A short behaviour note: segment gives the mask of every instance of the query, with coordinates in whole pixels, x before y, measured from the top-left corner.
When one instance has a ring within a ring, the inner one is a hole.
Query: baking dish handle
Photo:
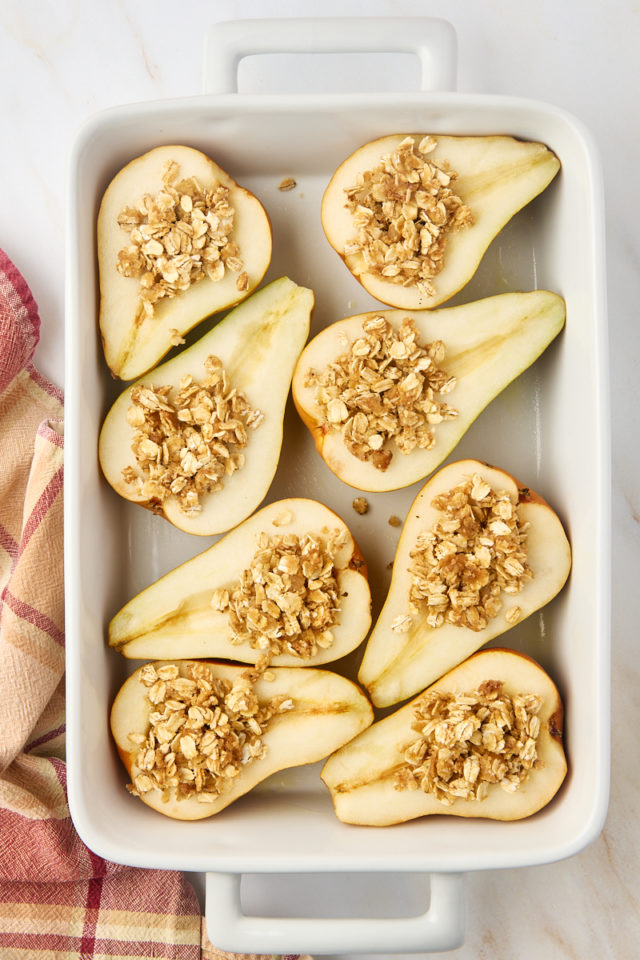
[[[431,91],[454,90],[456,85],[457,41],[455,30],[449,22],[438,18],[346,18],[329,18],[258,19],[216,23],[208,32],[205,52],[204,75],[204,91],[210,94],[236,93],[238,88],[238,63],[245,56],[259,54],[308,53],[409,53],[418,56],[421,66],[420,90]]]
[[[240,896],[241,875],[228,873],[206,873],[206,922],[209,939],[217,948],[233,952],[265,954],[308,953],[317,955],[341,953],[373,953],[439,952],[459,947],[463,941],[463,875],[458,873],[438,873],[430,875],[430,903],[427,911],[420,916],[398,918],[299,918],[248,916],[243,913]]]

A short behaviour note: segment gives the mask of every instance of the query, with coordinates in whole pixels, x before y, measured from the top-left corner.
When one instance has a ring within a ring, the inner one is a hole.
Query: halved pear
[[[109,626],[109,644],[128,658],[199,658],[220,657],[254,664],[264,650],[253,648],[248,640],[236,645],[230,641],[233,634],[227,610],[220,611],[212,606],[215,591],[233,589],[249,566],[258,548],[258,537],[265,533],[269,536],[319,534],[336,530],[344,534],[342,545],[337,548],[334,559],[334,571],[341,600],[336,623],[331,629],[334,642],[305,659],[290,653],[274,655],[271,662],[281,666],[314,666],[338,659],[355,649],[367,634],[371,621],[371,600],[366,567],[357,545],[343,520],[321,503],[307,499],[292,498],[273,502],[250,517],[207,550],[173,570],[136,596],[115,615]]]
[[[386,304],[405,309],[424,309],[436,306],[449,299],[471,279],[491,241],[517,212],[546,188],[560,168],[560,161],[544,144],[517,140],[509,136],[435,136],[438,145],[426,158],[446,161],[458,175],[453,185],[454,191],[470,209],[474,223],[448,234],[444,251],[444,267],[433,279],[435,293],[431,295],[421,291],[417,286],[391,282],[368,271],[362,253],[344,253],[357,233],[352,214],[345,205],[346,191],[356,185],[358,174],[373,170],[382,159],[394,152],[407,135],[400,134],[381,138],[361,146],[339,166],[326,189],[322,204],[322,223],[327,238],[351,272],[372,296]],[[412,134],[417,145],[424,134]]]
[[[258,291],[237,307],[198,341],[127,388],[114,403],[105,420],[99,439],[99,458],[104,475],[115,491],[125,498],[162,513],[174,525],[189,533],[208,535],[228,530],[244,519],[260,504],[270,485],[277,467],[282,442],[284,413],[295,363],[307,339],[314,300],[313,292],[282,276]],[[130,468],[141,474],[131,447],[135,429],[126,421],[133,390],[137,384],[178,386],[183,376],[190,375],[197,381],[204,379],[206,358],[211,355],[218,357],[228,375],[230,384],[245,396],[250,406],[260,411],[265,418],[255,430],[250,430],[244,465],[225,480],[222,490],[210,492],[202,497],[200,512],[185,513],[176,496],[171,495],[160,504],[150,501],[123,477],[123,470]]]
[[[518,608],[518,623],[551,600],[562,588],[569,574],[571,563],[571,549],[560,519],[542,497],[504,471],[475,460],[463,460],[447,465],[430,478],[415,499],[407,515],[398,544],[389,591],[381,612],[368,640],[358,678],[368,691],[375,706],[386,706],[401,702],[432,683],[490,640],[502,634],[515,624],[506,619],[512,609]],[[441,627],[429,627],[425,613],[415,614],[405,632],[398,628],[399,621],[408,614],[411,554],[421,533],[430,531],[441,514],[431,503],[435,497],[470,479],[477,474],[494,490],[509,492],[516,500],[519,523],[529,523],[526,545],[527,562],[534,574],[513,597],[503,594],[503,608],[483,629],[477,630],[445,622]]]
[[[405,487],[432,473],[450,453],[479,414],[507,385],[535,361],[562,329],[565,319],[565,305],[561,297],[548,291],[539,291],[501,294],[468,304],[431,311],[410,312],[405,310],[372,312],[355,316],[333,323],[318,334],[304,349],[298,361],[292,382],[293,398],[301,418],[311,432],[317,449],[329,468],[345,483],[365,491],[387,491]],[[406,316],[413,320],[421,344],[439,340],[444,343],[446,355],[441,365],[449,377],[456,377],[456,387],[445,399],[459,412],[456,418],[434,425],[435,445],[429,450],[416,448],[406,455],[390,440],[384,446],[393,453],[390,464],[384,471],[375,467],[371,460],[359,460],[344,443],[344,431],[333,429],[326,421],[315,397],[315,387],[306,384],[309,370],[320,372],[343,355],[351,344],[362,336],[362,322],[381,315],[397,330]]]
[[[490,784],[487,796],[482,800],[457,798],[450,807],[420,789],[396,789],[396,773],[403,764],[403,750],[416,736],[411,729],[416,699],[376,723],[330,757],[323,768],[321,776],[330,791],[338,819],[348,823],[381,826],[404,822],[422,816],[436,814],[473,818],[479,817],[507,821],[528,817],[544,807],[558,791],[565,777],[567,767],[562,741],[563,707],[557,688],[546,672],[531,658],[511,650],[498,648],[474,654],[427,689],[447,693],[472,694],[487,680],[502,681],[502,693],[511,696],[533,694],[542,698],[543,703],[538,715],[541,725],[537,743],[538,760],[525,781],[513,792],[507,792],[497,783]]]
[[[182,335],[206,317],[233,305],[246,297],[262,280],[271,260],[272,238],[269,219],[260,201],[202,152],[183,145],[168,145],[155,148],[133,160],[117,173],[105,192],[98,215],[97,236],[100,289],[100,326],[106,361],[115,376],[126,381],[138,377],[154,366],[169,350],[175,340],[175,331]],[[134,207],[147,194],[154,197],[163,191],[163,172],[168,161],[174,161],[179,165],[177,181],[194,177],[203,189],[219,184],[229,189],[229,202],[234,211],[234,223],[230,238],[238,247],[243,270],[247,275],[246,286],[240,291],[237,284],[239,273],[227,269],[220,281],[204,277],[175,296],[158,300],[152,316],[145,316],[140,297],[140,279],[123,276],[117,270],[118,252],[130,244],[129,234],[117,221],[124,209]]]
[[[241,767],[241,772],[215,800],[201,802],[194,797],[178,798],[174,787],[164,799],[161,790],[155,789],[139,794],[142,801],[164,815],[181,820],[197,820],[214,815],[271,775],[281,770],[321,760],[353,738],[372,723],[373,711],[367,699],[355,684],[330,671],[275,668],[272,672],[273,679],[258,679],[254,688],[260,705],[280,695],[293,699],[293,708],[284,713],[278,714],[269,721],[262,738],[266,751],[263,757],[253,759]],[[145,698],[148,690],[139,680],[142,666],[127,679],[115,698],[111,712],[111,729],[120,756],[133,781],[142,771],[135,763],[137,748],[128,737],[132,734],[146,737],[149,727],[149,712],[156,708]],[[232,681],[247,670],[243,667],[221,663],[209,662],[214,676]],[[192,661],[172,661],[179,669],[180,676],[186,677]],[[153,664],[154,668],[166,666],[167,662]]]

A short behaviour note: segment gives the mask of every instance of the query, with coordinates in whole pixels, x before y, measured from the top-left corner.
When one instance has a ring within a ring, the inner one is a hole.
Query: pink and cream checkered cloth
[[[66,801],[65,770],[63,551],[63,393],[39,374],[31,363],[41,327],[37,307],[24,278],[0,249],[0,652],[0,957],[4,960],[133,960],[137,958],[208,960],[233,956],[217,950],[207,940],[197,898],[190,884],[177,872],[135,869],[109,863],[87,849],[74,831]]]

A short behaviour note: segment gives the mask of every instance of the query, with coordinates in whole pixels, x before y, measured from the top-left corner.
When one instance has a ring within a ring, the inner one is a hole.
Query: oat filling
[[[411,135],[402,141],[394,152],[386,156],[371,170],[358,174],[356,184],[346,190],[347,208],[353,216],[356,235],[344,246],[345,255],[361,254],[367,272],[391,283],[416,287],[427,296],[435,294],[433,280],[443,269],[446,244],[451,233],[474,223],[471,210],[452,189],[458,174],[444,161],[430,156],[437,146],[437,139],[427,135],[417,144]]]
[[[139,278],[141,304],[145,316],[151,317],[158,301],[176,296],[204,277],[219,282],[228,271],[238,274],[235,285],[240,293],[248,289],[249,277],[244,269],[238,245],[231,238],[234,225],[234,209],[229,200],[229,188],[217,182],[210,188],[201,186],[195,177],[178,180],[179,164],[170,160],[162,170],[162,189],[155,195],[145,194],[134,206],[123,209],[118,218],[117,223],[129,233],[129,244],[118,252],[116,268],[123,277]]]
[[[253,686],[261,669],[247,670],[232,681],[215,676],[211,666],[203,662],[187,666],[188,676],[181,676],[177,664],[168,664],[157,667],[149,663],[140,671],[140,681],[146,688],[146,698],[150,707],[149,729],[146,734],[131,733],[128,738],[137,750],[134,762],[139,771],[127,789],[137,797],[156,789],[162,791],[163,801],[191,799],[204,803],[213,802],[228,788],[250,762],[264,756],[266,751],[263,736],[272,718],[293,709],[293,701],[285,696],[275,696],[260,705]]]
[[[207,494],[221,490],[226,479],[244,465],[244,449],[248,446],[250,432],[260,426],[264,419],[262,412],[252,408],[243,394],[232,386],[220,359],[212,355],[205,359],[205,377],[200,383],[189,376],[183,377],[177,389],[171,385],[156,387],[141,384],[133,387],[127,421],[134,431],[131,445],[137,467],[128,466],[122,472],[124,482],[134,486],[139,497],[159,508],[169,496],[175,496],[181,509],[188,515],[194,515],[202,510],[202,498]]]
[[[214,609],[227,613],[232,631],[231,642],[236,645],[248,642],[252,648],[263,651],[268,658],[282,654],[308,659],[332,645],[334,638],[332,631],[338,620],[340,601],[336,555],[346,539],[346,531],[333,530],[318,534],[286,534],[271,536],[261,532],[258,537],[258,548],[248,568],[243,571],[240,581],[225,589],[215,590],[211,602]]]
[[[332,627],[337,623],[340,597],[335,560],[348,535],[344,530],[323,530],[321,534],[258,534],[258,550],[237,584],[213,592],[211,603],[215,610],[228,613],[233,632],[231,642],[237,645],[245,641],[260,652],[254,667],[249,667],[232,682],[217,677],[207,663],[189,664],[186,677],[182,677],[176,664],[146,665],[140,673],[140,682],[146,686],[150,714],[147,734],[129,733],[129,739],[137,748],[135,764],[139,771],[127,788],[136,797],[159,788],[164,800],[194,798],[201,802],[214,802],[251,761],[267,754],[263,734],[273,717],[295,708],[292,698],[279,695],[260,705],[254,688],[258,679],[272,680],[275,675],[268,667],[273,656],[284,652],[306,660],[333,643]],[[288,510],[274,519],[274,526],[288,525],[293,518]]]
[[[393,447],[406,455],[417,449],[430,450],[436,442],[433,426],[457,417],[458,411],[442,399],[455,388],[456,378],[447,374],[440,366],[445,358],[445,344],[439,340],[424,344],[419,341],[414,321],[404,317],[397,331],[385,317],[376,316],[363,321],[362,336],[348,344],[348,349],[321,372],[308,370],[304,386],[315,388],[315,401],[320,409],[323,427],[342,432],[346,448],[360,460],[369,462],[381,472],[387,469],[393,457]]]
[[[519,521],[516,496],[494,490],[477,474],[470,479],[433,499],[432,504],[441,514],[430,531],[421,532],[410,555],[408,614],[397,617],[391,627],[397,632],[408,632],[413,622],[413,617],[426,615],[426,623],[434,629],[448,623],[478,631],[485,629],[491,619],[497,617],[503,607],[503,595],[516,596],[534,575],[528,564],[526,547],[529,523]],[[503,614],[507,622],[514,625],[521,616],[521,609],[513,603]]]
[[[404,764],[395,772],[395,789],[422,790],[449,807],[457,800],[482,800],[486,798],[491,784],[498,784],[505,791],[513,793],[529,778],[531,770],[540,765],[537,752],[541,723],[538,715],[543,703],[542,697],[531,694],[508,695],[502,691],[502,681],[488,680],[472,693],[455,693],[427,692],[416,701],[411,727],[419,736],[402,749]]]

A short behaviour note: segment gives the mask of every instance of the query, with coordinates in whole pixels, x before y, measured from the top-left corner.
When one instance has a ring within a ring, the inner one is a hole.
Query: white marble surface
[[[44,326],[36,360],[42,372],[63,384],[64,260],[64,177],[69,144],[82,121],[101,108],[127,102],[195,94],[202,88],[203,29],[216,20],[257,16],[325,15],[444,16],[454,24],[459,40],[458,90],[521,95],[557,104],[577,115],[590,127],[600,146],[606,181],[609,316],[611,335],[613,470],[613,744],[611,804],[604,832],[588,849],[566,861],[533,869],[475,874],[467,878],[467,943],[449,955],[459,960],[560,960],[569,959],[627,960],[638,955],[640,940],[637,875],[639,847],[637,738],[640,653],[637,644],[640,523],[640,446],[638,438],[640,327],[637,314],[640,297],[638,233],[640,116],[637,109],[640,8],[635,0],[540,0],[515,3],[504,0],[450,0],[446,3],[411,0],[326,0],[302,5],[291,0],[242,2],[193,0],[93,0],[82,4],[79,0],[2,0],[0,7],[0,121],[2,128],[0,159],[0,244],[25,274],[39,304]],[[276,60],[267,68],[246,68],[241,76],[246,88],[288,89]],[[297,76],[296,88],[335,89],[362,82],[345,68],[344,74]],[[406,83],[416,82],[409,69]]]

